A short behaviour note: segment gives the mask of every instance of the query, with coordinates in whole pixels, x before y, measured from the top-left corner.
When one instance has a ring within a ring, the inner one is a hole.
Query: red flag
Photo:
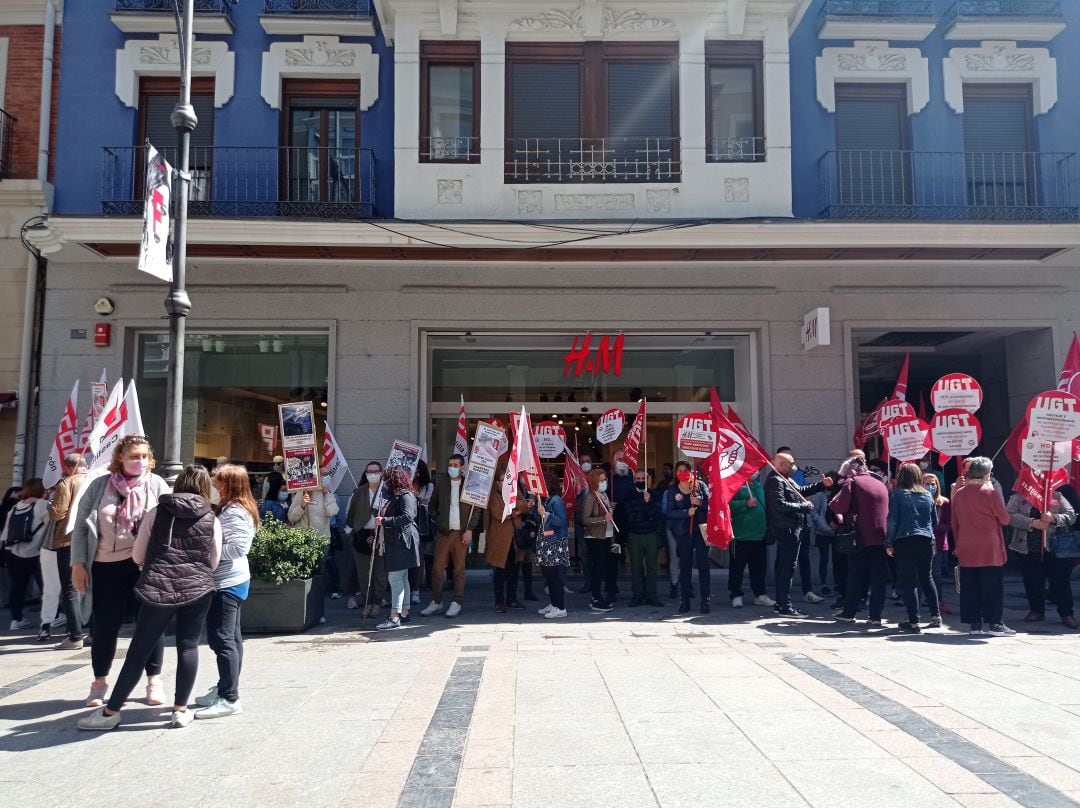
[[[896,382],[893,393],[892,398],[906,401],[906,397],[908,385],[910,354],[906,352],[905,358]]]
[[[734,537],[729,505],[736,492],[759,470],[768,463],[768,457],[746,438],[724,414],[715,387],[710,396],[712,420],[717,433],[717,450],[706,459],[704,466],[711,488],[711,496],[708,512],[707,542],[722,549],[728,547]]]
[[[766,456],[768,453],[763,446],[753,435],[734,409],[729,404],[727,412],[727,418],[737,431],[760,452]]]
[[[562,497],[568,508],[573,508],[576,504],[578,496],[587,488],[587,478],[575,453],[570,451],[568,447],[565,451],[565,467],[563,481]]]
[[[1013,491],[1019,493],[1040,511],[1045,511],[1049,508],[1045,500],[1045,494],[1047,490],[1052,492],[1068,482],[1068,472],[1064,467],[1052,473],[1036,471],[1025,463],[1013,487]]]
[[[505,507],[499,521],[504,521],[512,512],[517,503],[518,495],[518,474],[524,474],[526,489],[531,493],[546,497],[548,493],[535,448],[530,418],[523,406],[519,415],[515,413],[509,414],[514,437],[510,457],[502,482],[502,493]]]
[[[1058,389],[1076,395],[1080,395],[1080,341],[1075,332],[1059,377]],[[1080,439],[1073,440],[1071,484],[1080,491]]]
[[[1004,449],[1004,453],[1008,461],[1019,474],[1023,471],[1023,465],[1021,457],[1022,453],[1022,443],[1026,436],[1028,431],[1028,420],[1026,416],[1019,422],[1006,439]]]
[[[624,460],[634,474],[638,469],[638,462],[646,421],[646,399],[642,398],[639,405],[639,409],[625,440],[623,450]]]
[[[929,420],[927,417],[927,410],[926,406],[925,391],[920,392],[919,404],[917,412],[919,419],[923,421]]]
[[[65,457],[76,450],[77,407],[79,383],[77,379],[73,387],[50,451],[42,478],[43,485],[47,489],[54,487],[62,479]]]
[[[870,439],[880,433],[880,411],[882,406],[886,403],[887,399],[884,399],[870,411],[858,426],[853,436],[853,446],[859,449],[863,449]]]
[[[454,453],[466,458],[468,458],[469,452],[467,426],[467,422],[464,399],[462,394],[454,445]]]

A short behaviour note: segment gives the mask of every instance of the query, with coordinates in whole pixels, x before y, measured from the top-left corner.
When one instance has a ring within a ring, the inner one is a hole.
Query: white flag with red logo
[[[546,497],[548,493],[534,445],[531,421],[523,406],[520,415],[511,414],[510,418],[514,436],[510,457],[502,481],[502,493],[504,504],[501,522],[510,516],[517,504],[518,494],[517,478],[519,474],[524,475],[526,489],[531,493]]]
[[[124,391],[122,378],[114,386],[102,414],[91,433],[88,441],[90,450],[95,456],[90,468],[91,473],[98,468],[105,469],[111,461],[114,448],[126,434],[145,435],[135,384],[132,380]]]
[[[638,461],[646,426],[646,399],[642,398],[639,404],[639,409],[625,440],[623,449],[624,455],[623,459],[632,472],[636,473],[639,465]]]
[[[469,455],[467,424],[466,414],[464,400],[462,394],[454,444],[454,453],[458,454],[467,459]]]
[[[52,488],[59,482],[63,475],[63,465],[65,457],[76,450],[77,406],[78,399],[79,381],[76,380],[73,387],[50,451],[42,477],[43,484],[46,489]]]
[[[147,144],[147,159],[145,169],[144,194],[144,223],[137,268],[164,281],[171,281],[173,277],[171,219],[172,167],[154,147]]]
[[[331,495],[335,493],[342,482],[350,473],[347,463],[332,433],[328,424],[326,422],[321,464],[320,469],[323,483]]]

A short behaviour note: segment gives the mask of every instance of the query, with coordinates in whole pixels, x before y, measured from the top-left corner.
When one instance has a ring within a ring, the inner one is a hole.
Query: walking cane
[[[372,554],[369,567],[362,620],[366,621],[370,615],[368,614],[373,573],[376,555],[382,553],[383,541],[383,528],[380,522],[375,528],[372,546]],[[379,517],[382,517],[386,508],[386,503],[380,510]]]

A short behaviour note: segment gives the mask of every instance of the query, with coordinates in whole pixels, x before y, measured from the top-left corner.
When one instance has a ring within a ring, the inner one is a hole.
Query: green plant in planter
[[[320,536],[312,527],[290,525],[267,515],[262,519],[248,556],[251,572],[254,577],[280,584],[288,581],[310,579],[318,572],[324,558],[328,539]]]

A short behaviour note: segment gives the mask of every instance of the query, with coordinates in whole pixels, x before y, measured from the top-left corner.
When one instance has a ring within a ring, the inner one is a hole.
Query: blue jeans
[[[408,580],[408,569],[388,572],[388,577],[391,593],[390,605],[392,614],[401,614],[403,610],[408,608],[411,597],[411,593]]]

